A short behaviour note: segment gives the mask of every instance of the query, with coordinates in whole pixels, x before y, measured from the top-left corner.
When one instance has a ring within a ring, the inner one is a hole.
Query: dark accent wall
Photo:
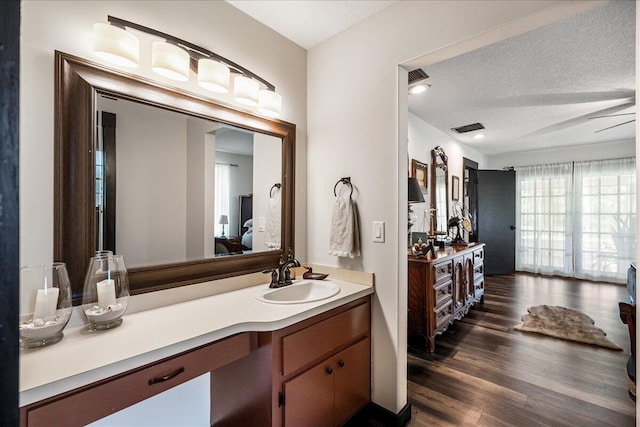
[[[19,375],[19,349],[18,324],[19,298],[19,224],[18,185],[19,120],[19,46],[20,24],[20,0],[1,0],[0,5],[0,358],[1,362],[0,377],[0,425],[9,427],[19,425],[18,379]]]

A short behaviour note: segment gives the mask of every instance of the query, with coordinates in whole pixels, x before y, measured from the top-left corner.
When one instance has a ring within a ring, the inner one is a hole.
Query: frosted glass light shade
[[[105,23],[95,23],[93,27],[94,48],[94,52],[98,57],[107,61],[121,66],[130,67],[137,67],[139,62],[139,42],[138,38],[124,29]]]
[[[258,107],[258,111],[262,114],[269,117],[275,118],[280,116],[281,112],[281,106],[282,100],[281,95],[273,91],[269,90],[260,90],[259,93]]]
[[[157,41],[152,44],[152,67],[153,71],[160,75],[173,80],[180,81],[188,81],[189,75],[190,56],[185,50],[177,46],[161,41]]]
[[[228,93],[229,89],[230,71],[228,67],[220,62],[208,59],[200,59],[198,62],[198,84],[202,87],[208,90],[219,93]]]
[[[258,103],[258,98],[259,86],[258,82],[252,79],[242,76],[237,76],[234,80],[234,99],[238,102],[244,105],[251,106],[256,106]]]

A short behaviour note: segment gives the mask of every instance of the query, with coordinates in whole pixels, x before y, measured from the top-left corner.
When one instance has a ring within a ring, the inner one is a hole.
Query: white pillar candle
[[[110,305],[116,305],[115,284],[114,279],[107,279],[97,283],[98,305],[101,307],[106,307]]]
[[[52,288],[38,289],[37,291],[36,300],[34,309],[33,318],[37,318],[47,320],[55,317],[59,292],[59,288],[51,287]]]

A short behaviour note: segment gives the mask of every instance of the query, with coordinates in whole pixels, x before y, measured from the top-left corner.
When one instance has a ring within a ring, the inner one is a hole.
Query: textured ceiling
[[[309,49],[336,34],[360,22],[383,9],[397,2],[399,0],[389,1],[376,0],[372,1],[315,1],[311,0],[299,1],[290,0],[282,1],[225,0],[230,4],[244,12],[305,49]]]
[[[635,123],[629,123],[596,133],[597,130],[635,119],[635,115],[623,115],[607,118],[589,119],[596,116],[635,112],[635,1],[618,1],[553,24],[457,57],[423,68],[430,77],[424,81],[432,86],[427,92],[417,95],[409,95],[409,107],[410,111],[441,131],[487,155],[508,152],[616,141],[635,138]],[[473,132],[465,136],[454,133],[450,128],[480,122],[487,128],[482,131],[486,136],[481,140],[472,140]]]

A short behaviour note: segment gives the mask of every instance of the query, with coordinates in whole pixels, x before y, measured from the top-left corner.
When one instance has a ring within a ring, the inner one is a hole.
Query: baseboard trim
[[[411,421],[411,404],[408,403],[396,414],[385,408],[372,402],[370,402],[347,422],[344,427],[375,426],[379,425],[391,427],[404,427]]]

